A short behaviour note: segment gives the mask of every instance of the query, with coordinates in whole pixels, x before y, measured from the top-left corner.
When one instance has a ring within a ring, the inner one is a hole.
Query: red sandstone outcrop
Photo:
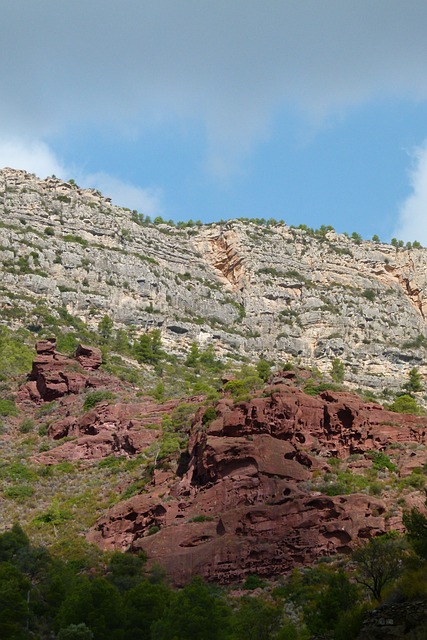
[[[37,355],[32,364],[32,370],[28,377],[28,383],[20,391],[18,400],[22,401],[28,399],[34,402],[52,401],[69,394],[78,394],[87,387],[95,386],[84,370],[91,368],[81,366],[77,360],[56,352],[56,342],[55,338],[38,341],[36,345]],[[99,350],[95,350],[96,353],[89,358],[88,362],[95,362]],[[93,365],[92,369],[97,368]]]
[[[122,403],[118,402],[110,404],[105,401],[98,404],[91,410],[82,415],[70,415],[54,422],[49,426],[48,435],[55,440],[59,441],[66,437],[72,439],[46,452],[38,454],[33,457],[33,461],[45,464],[52,464],[65,460],[98,460],[111,455],[130,456],[139,454],[157,439],[161,432],[162,417],[168,415],[182,400],[172,400],[160,405],[151,400],[142,402],[134,403]],[[189,398],[187,402],[193,402],[201,398]]]
[[[78,361],[85,370],[93,371],[99,369],[102,363],[102,354],[99,348],[92,347],[85,345],[79,344],[76,350],[75,355],[76,360]]]
[[[196,574],[223,582],[239,581],[251,573],[267,576],[284,573],[296,565],[310,563],[322,556],[348,552],[362,540],[380,534],[401,525],[399,512],[391,514],[385,501],[364,493],[330,496],[317,492],[311,480],[330,469],[328,462],[332,457],[345,459],[352,454],[363,455],[371,450],[390,452],[397,442],[403,447],[418,447],[417,464],[427,462],[426,445],[427,418],[392,413],[373,403],[366,403],[347,393],[326,392],[315,398],[308,396],[298,389],[282,384],[266,390],[270,395],[237,404],[224,397],[216,406],[217,418],[205,428],[200,411],[190,434],[188,463],[178,477],[171,473],[156,477],[150,492],[117,505],[92,528],[88,539],[105,549],[145,549],[151,562],[159,562],[167,569],[175,583],[183,584]],[[373,465],[368,455],[354,462],[356,474]]]

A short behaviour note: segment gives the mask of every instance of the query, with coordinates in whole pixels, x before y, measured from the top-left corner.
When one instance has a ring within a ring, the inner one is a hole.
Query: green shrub
[[[209,424],[211,422],[216,419],[216,412],[214,407],[211,406],[206,409],[204,414],[202,418],[202,424],[205,425]]]
[[[68,234],[62,237],[62,239],[66,242],[77,243],[84,247],[88,247],[88,241],[77,235],[72,234]]]
[[[402,395],[397,397],[393,403],[389,406],[389,410],[400,413],[405,413],[418,415],[421,413],[421,409],[418,405],[415,399],[411,396],[407,394]]]
[[[18,410],[13,400],[0,399],[0,416],[15,416],[18,414]]]
[[[25,418],[21,424],[19,429],[21,433],[27,433],[31,432],[34,428],[34,421],[29,418]]]
[[[373,302],[374,301],[376,296],[376,292],[372,289],[367,289],[363,291],[362,295],[368,300]]]
[[[338,383],[342,383],[344,379],[344,374],[345,372],[344,365],[341,360],[337,359],[339,358],[334,358],[332,361],[331,376],[334,381]]]
[[[243,589],[250,590],[252,590],[265,587],[266,583],[259,576],[255,574],[252,574],[247,577],[243,585]]]
[[[29,468],[24,464],[17,462],[16,463],[6,464],[0,467],[0,478],[6,478],[10,480],[17,481],[31,481],[36,479],[36,475],[33,470]]]
[[[394,464],[393,464],[388,456],[382,452],[374,451],[368,451],[369,456],[373,461],[373,468],[378,470],[382,470],[387,469],[396,472],[399,468]]]
[[[204,522],[211,521],[214,519],[210,516],[202,515],[197,515],[199,516],[195,516],[188,521],[191,522]]]
[[[103,390],[98,390],[87,394],[83,406],[84,411],[88,411],[94,407],[102,401],[106,400],[110,400],[114,399],[114,395],[111,391]]]
[[[3,490],[3,494],[6,498],[15,500],[19,502],[23,501],[33,495],[34,491],[32,487],[24,484],[16,485],[15,486],[9,487]]]
[[[313,379],[309,379],[306,384],[304,388],[304,393],[311,396],[316,396],[325,391],[342,391],[343,387],[339,384],[331,383],[324,382],[316,384]]]
[[[149,528],[148,533],[149,536],[153,535],[159,531],[160,531],[160,527],[155,525]]]

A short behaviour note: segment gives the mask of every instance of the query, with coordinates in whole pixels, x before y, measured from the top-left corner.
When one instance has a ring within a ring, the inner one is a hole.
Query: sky
[[[339,232],[358,232],[366,239],[377,233],[385,242],[393,238],[427,243],[427,2],[423,0],[76,0],[2,0],[0,10],[0,165],[28,170],[42,178],[54,174],[64,179],[74,178],[80,186],[98,188],[116,204],[166,219],[211,221],[241,217],[272,217],[294,225],[331,225]]]

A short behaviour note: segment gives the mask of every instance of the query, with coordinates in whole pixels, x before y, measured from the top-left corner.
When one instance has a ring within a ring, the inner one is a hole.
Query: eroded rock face
[[[304,366],[315,366],[327,374],[335,357],[343,361],[347,381],[361,388],[369,388],[377,394],[385,388],[398,392],[412,367],[418,367],[423,378],[427,378],[426,354],[427,324],[427,248],[397,248],[388,244],[365,241],[359,243],[334,231],[318,234],[280,224],[266,227],[243,221],[231,221],[178,230],[166,224],[142,225],[128,210],[116,207],[99,193],[54,178],[38,179],[22,170],[0,169],[0,266],[2,273],[0,308],[12,311],[17,325],[39,324],[38,304],[46,305],[61,324],[58,308],[63,307],[95,329],[106,314],[112,318],[116,329],[158,327],[168,352],[182,354],[195,341],[201,345],[214,344],[218,355],[244,354],[255,361],[260,357],[282,361],[297,359]],[[37,244],[37,256],[31,248]]]
[[[311,480],[329,469],[330,457],[346,458],[372,450],[385,451],[396,443],[422,445],[426,443],[427,419],[388,412],[378,405],[365,403],[351,394],[326,392],[316,399],[284,384],[270,389],[270,395],[235,405],[230,399],[223,399],[216,406],[217,418],[204,429],[200,414],[190,436],[188,463],[177,476],[171,472],[155,477],[152,490],[115,506],[90,532],[89,539],[105,549],[145,549],[151,562],[160,562],[167,570],[176,584],[183,584],[197,574],[209,579],[224,582],[240,581],[251,572],[266,576],[284,573],[299,564],[311,563],[322,556],[348,552],[363,539],[382,534],[400,524],[399,516],[391,520],[386,503],[382,499],[365,494],[327,496],[313,489]],[[419,455],[426,461],[426,451]],[[369,459],[359,463],[372,464]]]
[[[102,354],[100,349],[98,348],[80,344],[77,348],[75,354],[75,358],[81,365],[85,370],[89,370],[91,371],[99,369],[102,363]]]
[[[48,433],[50,437],[59,442],[64,438],[73,438],[46,452],[40,453],[33,457],[35,462],[46,464],[53,464],[66,460],[70,461],[83,460],[99,460],[111,455],[120,456],[132,456],[141,453],[157,439],[161,432],[161,425],[163,416],[169,414],[181,401],[175,400],[160,404],[148,400],[143,402],[133,403],[109,402],[101,402],[91,410],[81,415],[71,415],[51,423]]]
[[[35,402],[46,401],[50,402],[69,394],[77,394],[87,387],[95,386],[77,361],[57,352],[55,338],[37,341],[36,346],[37,355],[33,362],[32,370],[28,377],[28,383],[21,389],[19,399],[23,400],[26,396]]]

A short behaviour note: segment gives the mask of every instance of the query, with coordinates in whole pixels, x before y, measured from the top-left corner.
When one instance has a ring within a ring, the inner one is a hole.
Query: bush
[[[83,407],[84,411],[88,411],[94,407],[102,401],[114,399],[114,395],[111,391],[103,390],[105,391],[99,390],[90,393],[86,396]]]
[[[20,502],[33,495],[34,491],[31,486],[27,485],[17,485],[4,489],[3,494],[6,498],[12,499]]]
[[[370,301],[374,301],[375,300],[376,294],[374,290],[372,289],[365,289],[362,294],[366,299]]]
[[[253,575],[248,576],[245,581],[243,585],[243,589],[249,590],[253,590],[258,588],[262,588],[264,587],[266,583],[257,575],[255,574],[251,574]]]
[[[15,416],[18,414],[18,410],[15,404],[12,400],[0,399],[0,416]]]
[[[332,362],[331,376],[334,381],[338,383],[342,383],[344,379],[344,365],[341,360],[337,359],[339,358],[334,358]]]
[[[202,418],[202,424],[205,425],[209,424],[211,422],[216,419],[216,413],[215,408],[211,406],[206,409],[204,414]]]
[[[393,403],[389,406],[389,410],[400,413],[405,413],[418,415],[421,413],[421,409],[418,405],[415,399],[411,396],[407,394],[402,395],[397,397]]]
[[[34,421],[29,418],[25,418],[21,424],[19,429],[21,433],[28,433],[32,431],[34,427]]]
[[[374,469],[381,470],[387,469],[391,471],[397,471],[398,469],[396,465],[392,463],[389,457],[385,454],[381,452],[375,451],[369,451],[368,453],[370,457],[373,461],[373,465]]]

